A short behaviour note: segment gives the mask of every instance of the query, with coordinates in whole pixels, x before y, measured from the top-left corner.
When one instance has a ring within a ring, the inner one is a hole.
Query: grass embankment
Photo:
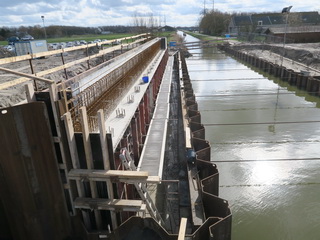
[[[51,38],[47,39],[47,43],[67,42],[84,40],[88,42],[91,41],[93,41],[97,39],[103,40],[105,39],[110,40],[128,37],[133,36],[138,34],[131,33],[133,34],[127,33],[129,34],[114,34],[100,35],[102,34],[96,35],[78,35],[69,37],[55,38]]]
[[[202,40],[211,40],[215,38],[216,37],[211,36],[198,33],[187,31],[185,31],[187,34]]]
[[[175,31],[172,31],[168,32],[158,32],[153,34],[157,37],[166,37],[167,39],[168,44],[170,41],[174,41],[176,33]]]
[[[220,37],[207,35],[203,34],[197,33],[186,31],[186,33],[201,40],[205,41],[212,40],[216,40],[215,42],[219,43],[220,42],[224,42],[224,40],[228,40],[229,39],[221,36]]]

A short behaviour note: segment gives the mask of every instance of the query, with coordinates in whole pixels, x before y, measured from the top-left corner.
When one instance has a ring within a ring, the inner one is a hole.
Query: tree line
[[[88,27],[71,26],[51,25],[45,27],[47,37],[52,38],[69,37],[75,35],[79,35],[98,34],[106,32],[115,33],[141,33],[149,31],[154,31],[162,25],[166,25],[166,21],[165,16],[159,16],[152,13],[142,14],[135,12],[132,16],[132,21],[131,26],[122,26],[124,25],[112,26]],[[0,27],[0,41],[5,40],[12,36],[22,37],[27,34],[32,36],[37,39],[45,38],[45,32],[43,26],[39,25],[33,26],[7,27]]]
[[[236,12],[230,13],[226,12],[222,12],[217,9],[207,10],[201,12],[201,15],[199,23],[199,29],[205,34],[215,36],[220,36],[226,33],[228,33],[228,27],[231,20],[233,16],[246,16],[254,14],[258,14],[254,12]]]
[[[45,28],[48,39],[49,38],[69,37],[75,35],[79,35],[100,34],[105,32],[116,33],[125,33],[134,31],[133,27],[127,26],[112,26],[90,27],[66,26],[55,25],[51,25],[46,27]],[[28,34],[32,36],[36,39],[41,39],[45,38],[45,34],[44,29],[41,25],[37,25],[33,26],[29,26],[9,27],[0,27],[0,41],[6,41],[9,37],[13,36],[22,37]]]
[[[218,36],[222,35],[224,33],[228,32],[228,26],[232,17],[235,14],[225,13],[227,12],[222,12],[218,10],[211,10],[209,11],[205,11],[200,20],[199,25],[200,30],[205,34],[209,35]]]

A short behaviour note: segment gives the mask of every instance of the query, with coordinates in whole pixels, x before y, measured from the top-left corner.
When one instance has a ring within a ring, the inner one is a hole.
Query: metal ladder
[[[145,183],[134,183],[134,185],[140,197],[145,203],[148,211],[151,217],[152,217],[162,226],[164,226],[164,222],[152,199],[147,190],[146,185]],[[120,151],[120,155],[119,156],[126,170],[134,171],[138,171],[131,157],[126,148],[122,148]]]

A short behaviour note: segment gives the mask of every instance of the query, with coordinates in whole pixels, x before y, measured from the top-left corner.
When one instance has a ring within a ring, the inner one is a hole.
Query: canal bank
[[[217,47],[233,57],[254,67],[260,69],[264,72],[268,74],[272,75],[282,80],[287,82],[291,85],[297,86],[299,88],[305,90],[310,94],[319,96],[320,92],[320,71],[316,69],[312,68],[300,63],[293,63],[293,60],[286,59],[279,61],[282,57],[275,58],[275,56],[271,57],[271,53],[263,54],[259,55],[250,53],[236,48],[233,48],[227,45],[220,45]],[[291,60],[291,64],[289,63]]]
[[[192,50],[193,57],[187,60],[190,76],[199,108],[206,131],[206,137],[211,144],[211,161],[218,165],[220,176],[220,196],[229,201],[233,215],[233,221],[232,240],[251,239],[317,239],[320,234],[319,226],[320,206],[318,198],[320,180],[317,173],[320,169],[318,149],[320,138],[319,119],[320,121],[319,100],[296,88],[276,78],[257,73],[217,49],[206,49]],[[196,39],[187,36],[185,41],[196,41]],[[312,97],[312,102],[306,101]]]

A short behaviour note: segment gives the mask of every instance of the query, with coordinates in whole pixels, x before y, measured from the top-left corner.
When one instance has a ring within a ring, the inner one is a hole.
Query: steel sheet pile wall
[[[320,94],[320,83],[319,76],[313,76],[315,77],[305,75],[300,72],[296,72],[283,66],[269,62],[266,60],[259,57],[253,56],[244,52],[239,51],[234,49],[227,45],[219,45],[218,48],[224,51],[234,57],[249,64],[262,70],[266,73],[280,78],[281,80],[286,81],[291,85],[297,86],[299,88],[308,91],[308,93],[313,94],[319,96]]]
[[[201,194],[202,198],[205,217],[205,223],[198,228],[193,234],[193,239],[231,239],[231,220],[232,218],[230,209],[227,201],[218,197],[219,193],[219,173],[216,165],[209,161],[212,159],[210,154],[211,150],[210,143],[205,140],[205,131],[204,127],[201,123],[201,117],[195,97],[184,57],[181,53],[182,74],[183,74],[182,78],[184,86],[185,99],[187,107],[187,112],[189,119],[189,124],[192,134],[192,142],[194,149],[196,152],[196,163],[198,170],[200,181]]]

